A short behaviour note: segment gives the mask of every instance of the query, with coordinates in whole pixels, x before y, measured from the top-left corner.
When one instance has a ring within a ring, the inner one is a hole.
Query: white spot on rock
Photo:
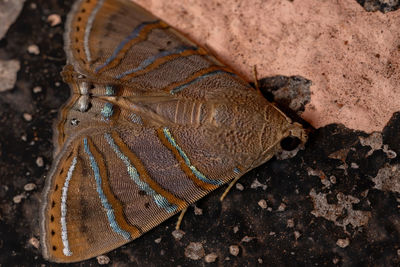
[[[32,115],[28,113],[23,113],[23,117],[25,121],[29,121],[28,122],[32,120]]]
[[[29,244],[37,249],[39,249],[40,243],[38,239],[34,237],[31,237],[28,242],[29,242]]]
[[[244,190],[244,186],[240,183],[236,183],[236,185],[235,185],[237,190],[242,191]]]
[[[40,54],[40,50],[38,46],[34,44],[33,45],[29,45],[27,50],[28,52],[28,53],[36,55],[39,55]]]
[[[205,256],[205,251],[203,247],[202,243],[198,242],[191,242],[185,249],[185,256],[193,260],[198,260]]]
[[[350,244],[350,240],[347,238],[343,239],[338,239],[336,243],[339,247],[344,248],[346,247]]]
[[[217,254],[213,252],[214,253],[210,253],[206,255],[204,260],[206,261],[204,262],[210,263],[215,262],[218,257],[218,255]]]
[[[258,201],[258,205],[263,209],[266,209],[267,208],[267,204],[266,200],[262,199]]]
[[[56,14],[52,14],[48,16],[47,20],[50,24],[53,27],[59,25],[61,23],[61,19],[60,15]]]
[[[268,189],[267,188],[267,185],[260,183],[256,178],[251,185],[252,190],[253,189],[258,189],[256,188],[260,187],[264,190]]]
[[[24,185],[24,190],[27,191],[31,191],[35,189],[36,189],[36,185],[33,183],[29,183]]]
[[[43,157],[39,156],[40,157],[37,157],[36,161],[36,165],[39,167],[43,167],[44,166],[44,162]]]
[[[384,191],[395,192],[400,193],[400,164],[390,165],[391,164],[386,164],[380,169],[379,169],[378,173],[375,178],[371,179],[375,184],[374,188]]]
[[[17,78],[17,73],[20,69],[20,62],[17,60],[0,60],[0,92],[3,92],[14,88]]]
[[[285,203],[281,203],[278,208],[277,210],[280,211],[284,211],[286,208],[286,204]]]
[[[360,136],[359,139],[362,146],[370,146],[371,148],[371,150],[367,153],[367,157],[373,154],[373,152],[382,148],[383,144],[382,134],[379,132],[373,132],[373,133],[368,136],[369,137],[364,137]]]
[[[26,198],[25,194],[21,194],[13,197],[13,202],[16,204],[21,203],[22,199]]]
[[[96,258],[98,262],[98,264],[102,265],[109,264],[110,260],[110,258],[108,256],[104,255],[99,255],[101,256],[97,256]]]
[[[203,214],[203,210],[202,209],[197,207],[198,206],[194,206],[194,214],[198,216]]]
[[[35,86],[33,89],[33,93],[37,94],[38,93],[42,92],[42,88],[39,86]]]
[[[240,251],[240,250],[239,246],[235,245],[231,245],[229,248],[229,250],[230,254],[234,256],[238,256],[238,255]]]
[[[179,229],[180,230],[175,230],[172,232],[172,236],[176,239],[174,240],[181,240],[185,233],[185,232]]]
[[[358,169],[359,167],[360,166],[356,163],[352,162],[350,166],[350,167],[354,169]]]
[[[359,199],[349,195],[345,195],[341,193],[337,194],[336,198],[338,199],[337,204],[329,204],[327,200],[327,195],[323,193],[316,193],[313,188],[309,194],[312,200],[314,205],[314,209],[311,213],[317,217],[322,217],[328,220],[333,222],[337,225],[343,227],[346,231],[346,226],[350,224],[354,227],[362,226],[367,224],[371,216],[372,216],[370,211],[353,210],[353,204],[361,202]],[[344,218],[340,215],[345,214],[347,215]],[[337,219],[340,217],[340,220]]]

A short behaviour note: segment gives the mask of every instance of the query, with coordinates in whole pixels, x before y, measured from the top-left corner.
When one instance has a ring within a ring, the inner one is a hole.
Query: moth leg
[[[176,225],[175,229],[178,230],[180,229],[181,222],[182,222],[185,212],[186,214],[187,208],[186,208],[182,210],[180,214],[177,222]]]
[[[222,195],[221,194],[220,201],[224,201],[223,200],[231,189],[235,183],[239,180],[241,176],[238,176],[233,180],[232,181]]]

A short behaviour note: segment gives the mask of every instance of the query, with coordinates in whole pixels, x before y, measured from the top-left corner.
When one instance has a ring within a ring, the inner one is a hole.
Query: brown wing
[[[42,243],[44,256],[52,261],[61,262],[79,261],[96,256],[114,249],[136,238],[202,197],[207,193],[240,174],[240,170],[228,164],[233,160],[228,158],[224,159],[216,149],[203,147],[201,142],[191,149],[198,149],[193,158],[190,150],[185,151],[178,141],[182,139],[177,132],[167,127],[156,129],[135,125],[115,128],[102,128],[82,133],[68,140],[55,162],[49,175],[42,213]],[[213,158],[209,160],[200,160],[204,153]]]
[[[167,25],[128,0],[81,0],[76,3],[68,18],[66,36],[66,49],[68,64],[63,73],[65,81],[69,83],[73,92],[72,97],[62,109],[56,130],[55,159],[46,184],[42,209],[41,236],[44,256],[50,260],[60,262],[80,261],[109,251],[137,237],[226,182],[269,159],[279,146],[279,141],[299,126],[293,126],[285,115],[271,105],[241,79],[203,50],[196,46]]]

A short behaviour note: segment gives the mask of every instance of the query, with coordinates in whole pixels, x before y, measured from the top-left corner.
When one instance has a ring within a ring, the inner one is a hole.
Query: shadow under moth
[[[282,112],[263,97],[261,93],[203,49],[163,22],[129,0],[79,0],[74,4],[66,22],[65,45],[67,64],[62,72],[63,79],[71,88],[71,97],[61,110],[54,131],[54,160],[45,184],[41,214],[41,244],[44,257],[53,262],[75,262],[98,256],[135,239],[220,186],[238,178],[250,170],[266,162],[281,149],[280,142],[288,136],[295,136],[305,143],[306,135],[300,124],[294,123]]]

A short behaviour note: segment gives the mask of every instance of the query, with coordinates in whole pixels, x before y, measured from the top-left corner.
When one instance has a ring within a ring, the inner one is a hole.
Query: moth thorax
[[[80,97],[77,102],[78,110],[82,112],[86,112],[89,108],[90,104],[90,100],[89,95],[84,95],[80,96]]]
[[[81,82],[79,85],[79,89],[81,94],[83,95],[87,95],[89,92],[89,83],[87,82]]]

